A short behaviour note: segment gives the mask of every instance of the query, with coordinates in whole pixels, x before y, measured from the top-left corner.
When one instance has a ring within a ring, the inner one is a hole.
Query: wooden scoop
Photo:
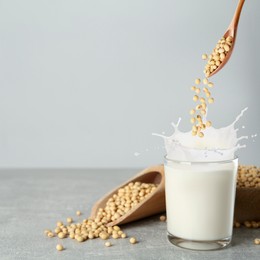
[[[224,59],[220,65],[217,69],[210,73],[209,77],[213,76],[215,74],[223,68],[230,58],[232,54],[234,47],[236,39],[237,28],[238,26],[239,20],[243,5],[245,1],[246,0],[240,0],[236,9],[235,13],[231,22],[227,30],[223,36],[223,37],[227,38],[228,36],[232,36],[233,40],[231,47],[229,51]]]
[[[132,182],[141,181],[139,182],[158,184],[158,188],[148,196],[136,206],[122,216],[116,220],[107,224],[107,226],[112,226],[120,224],[124,224],[130,222],[140,219],[163,212],[165,212],[166,208],[165,201],[165,187],[164,166],[162,165],[155,166],[150,167],[142,171],[135,176],[112,191],[106,195],[97,202],[95,204],[92,209],[91,213],[91,217],[93,220],[96,216],[99,208],[105,208],[106,203],[110,197],[117,193],[118,189]]]

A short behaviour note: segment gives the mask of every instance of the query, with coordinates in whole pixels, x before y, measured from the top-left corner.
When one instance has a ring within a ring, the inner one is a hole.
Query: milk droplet
[[[134,155],[135,157],[136,155],[136,157],[140,155],[140,153],[139,152],[135,152]]]

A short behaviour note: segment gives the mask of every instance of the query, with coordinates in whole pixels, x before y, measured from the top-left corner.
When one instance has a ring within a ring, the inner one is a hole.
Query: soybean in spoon
[[[245,1],[246,0],[240,0],[236,9],[235,13],[231,22],[227,30],[223,36],[218,42],[212,53],[208,58],[208,62],[205,67],[204,72],[206,76],[206,77],[210,77],[217,73],[218,72],[223,68],[230,58],[232,54],[236,40],[236,37],[239,20],[243,5]]]

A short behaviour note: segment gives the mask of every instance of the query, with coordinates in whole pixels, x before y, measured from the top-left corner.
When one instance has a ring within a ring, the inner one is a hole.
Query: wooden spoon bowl
[[[139,181],[140,182],[157,184],[158,185],[155,191],[153,192],[138,204],[122,216],[116,220],[108,223],[107,226],[112,226],[116,225],[123,224],[144,218],[153,215],[157,214],[161,212],[165,212],[166,208],[165,199],[165,188],[164,165],[159,165],[157,166],[150,167],[144,170],[139,173],[134,177],[129,180],[116,188],[114,190],[107,194],[97,202],[95,204],[92,209],[90,218],[94,219],[97,215],[99,208],[105,208],[107,202],[109,198],[116,194],[119,189],[125,186],[131,182],[135,182]]]
[[[215,74],[221,70],[229,60],[232,54],[236,40],[237,30],[238,25],[240,16],[244,2],[246,1],[244,0],[240,0],[237,7],[233,18],[227,30],[223,36],[225,38],[226,38],[229,36],[233,37],[233,41],[229,51],[228,52],[226,56],[220,65],[217,69],[210,73],[209,77],[213,76]]]

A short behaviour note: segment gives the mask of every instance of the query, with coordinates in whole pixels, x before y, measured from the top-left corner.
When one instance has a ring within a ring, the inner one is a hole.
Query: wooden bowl
[[[260,221],[260,188],[238,188],[236,189],[235,210],[234,215],[234,219],[239,222],[250,221]]]

